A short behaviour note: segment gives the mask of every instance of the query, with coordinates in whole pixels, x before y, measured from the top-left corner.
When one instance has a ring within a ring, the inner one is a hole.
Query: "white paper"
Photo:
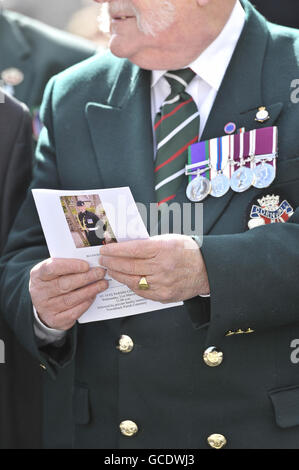
[[[93,241],[86,236],[95,237],[89,234],[95,230],[91,228],[93,216],[86,216],[82,222],[80,221],[79,212],[76,202],[84,202],[84,208],[91,213],[103,218],[107,229],[104,233],[107,240],[114,239],[119,242],[135,239],[145,239],[149,238],[147,231],[134,200],[129,187],[98,190],[70,191],[40,189],[33,189],[32,191],[51,258],[75,258],[87,261],[91,267],[99,267],[100,246],[101,242],[96,246],[90,246]],[[137,295],[126,286],[110,278],[106,277],[109,281],[109,288],[104,292],[98,295],[94,303],[82,316],[79,320],[80,323],[86,323],[133,315],[182,305],[182,302],[166,304],[145,299]]]

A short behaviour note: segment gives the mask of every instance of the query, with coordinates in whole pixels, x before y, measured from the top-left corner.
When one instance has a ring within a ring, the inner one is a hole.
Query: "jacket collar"
[[[134,197],[136,201],[146,204],[155,200],[154,185],[153,139],[151,119],[150,90],[150,72],[143,70],[127,61],[118,61],[117,69],[113,71],[111,81],[110,93],[105,102],[91,102],[86,104],[86,113],[93,145],[97,160],[100,177],[106,187],[130,186]]]

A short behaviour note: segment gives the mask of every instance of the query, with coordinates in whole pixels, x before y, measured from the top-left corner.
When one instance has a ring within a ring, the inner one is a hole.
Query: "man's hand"
[[[105,274],[105,270],[101,268],[90,268],[87,262],[76,259],[52,259],[50,258],[36,265],[31,271],[29,289],[33,304],[37,311],[39,317],[44,324],[50,328],[66,331],[72,328],[76,322],[82,315],[93,303],[97,295],[107,289],[108,283],[104,278]]]
[[[154,237],[147,240],[131,241],[118,244],[112,244],[101,247],[101,254],[99,264],[105,267],[112,278],[126,285],[137,294],[143,297],[164,303],[182,301],[200,295],[210,294],[210,289],[205,264],[198,246],[192,238],[187,236],[174,234]],[[138,284],[142,276],[146,277],[150,290],[140,290]]]

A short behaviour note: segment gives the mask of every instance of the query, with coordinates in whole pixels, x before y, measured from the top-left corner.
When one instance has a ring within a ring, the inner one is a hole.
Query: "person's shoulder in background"
[[[14,96],[27,104],[31,111],[40,107],[45,86],[52,76],[94,55],[97,51],[96,45],[84,39],[59,30],[15,12],[4,10],[0,16],[0,74],[3,79],[3,72],[13,69],[20,73],[22,79],[16,84],[12,83]],[[4,79],[5,85],[11,85],[8,81]]]
[[[89,41],[66,32],[52,27],[33,19],[12,11],[4,10],[3,14],[4,18],[9,22],[16,31],[18,30],[23,33],[32,49],[38,54],[46,49],[48,57],[52,53],[58,62],[62,59],[68,58],[70,65],[77,61],[83,60],[89,56],[93,55],[96,51],[96,45]]]

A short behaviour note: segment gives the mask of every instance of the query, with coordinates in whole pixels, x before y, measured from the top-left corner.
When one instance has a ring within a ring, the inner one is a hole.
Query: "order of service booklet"
[[[91,267],[99,266],[100,247],[105,244],[112,243],[119,243],[130,240],[147,239],[149,236],[129,187],[120,188],[78,191],[71,191],[40,189],[33,189],[32,191],[49,252],[52,258],[75,258],[87,261]],[[109,281],[109,286],[107,290],[97,296],[95,301],[89,309],[79,319],[79,323],[85,323],[139,314],[172,307],[183,304],[182,302],[165,304],[146,299],[136,294],[126,286],[106,276]]]

